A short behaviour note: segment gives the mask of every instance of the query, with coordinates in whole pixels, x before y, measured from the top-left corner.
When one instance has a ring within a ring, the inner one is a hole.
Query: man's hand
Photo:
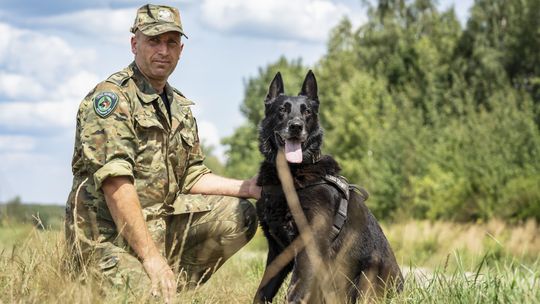
[[[249,183],[249,189],[250,197],[254,198],[258,200],[260,198],[262,189],[261,187],[257,185],[258,174],[252,178],[246,181]]]
[[[176,292],[176,286],[177,286],[174,274],[164,257],[160,255],[155,255],[143,261],[143,266],[148,275],[151,280],[152,286],[152,295],[156,295],[161,294],[165,303],[170,303],[174,296]]]

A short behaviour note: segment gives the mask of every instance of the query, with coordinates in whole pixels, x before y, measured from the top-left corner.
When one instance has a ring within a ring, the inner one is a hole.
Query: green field
[[[539,226],[533,221],[513,226],[497,221],[477,225],[440,222],[417,221],[384,225],[384,229],[395,250],[397,258],[406,276],[405,291],[396,297],[382,302],[390,303],[540,303],[540,263],[538,255],[540,251]],[[67,303],[144,303],[152,300],[147,292],[137,293],[127,290],[115,290],[101,287],[98,279],[80,282],[81,274],[66,270],[63,233],[59,230],[40,230],[28,225],[3,226],[0,230],[0,303],[55,303],[59,301]],[[221,268],[208,283],[193,291],[185,292],[177,296],[175,303],[250,303],[263,273],[266,247],[264,238],[258,233],[252,241]],[[283,303],[286,294],[283,287],[275,302]]]

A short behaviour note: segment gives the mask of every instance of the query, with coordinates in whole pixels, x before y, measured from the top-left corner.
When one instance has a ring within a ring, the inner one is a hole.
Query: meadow
[[[383,228],[392,245],[406,278],[404,292],[390,299],[382,299],[381,303],[540,303],[540,260],[538,256],[540,249],[540,226],[532,220],[516,225],[510,225],[502,221],[492,220],[486,223],[462,224],[447,222],[409,221],[397,223],[384,223]],[[137,293],[130,290],[107,289],[99,278],[83,281],[80,273],[73,272],[67,263],[63,232],[57,226],[39,230],[28,224],[8,223],[0,227],[0,303],[134,303],[157,302],[147,292]],[[222,267],[208,283],[191,291],[183,292],[175,298],[174,303],[250,303],[263,273],[266,256],[266,242],[259,231],[253,240]],[[282,288],[275,302],[284,304],[285,288]]]

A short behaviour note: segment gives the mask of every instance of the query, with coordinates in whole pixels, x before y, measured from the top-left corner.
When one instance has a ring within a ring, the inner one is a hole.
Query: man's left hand
[[[261,194],[262,188],[259,186],[257,184],[258,175],[257,175],[252,178],[246,181],[249,182],[249,193],[250,197],[251,197],[258,200],[261,196]]]

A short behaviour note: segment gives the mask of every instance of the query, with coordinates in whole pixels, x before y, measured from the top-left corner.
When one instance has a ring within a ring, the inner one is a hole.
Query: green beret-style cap
[[[179,32],[179,33],[187,38],[183,30],[179,12],[176,8],[168,6],[160,5],[146,4],[138,9],[134,23],[130,31],[134,34],[138,29],[144,34],[148,36],[155,36],[166,32],[173,31]]]

